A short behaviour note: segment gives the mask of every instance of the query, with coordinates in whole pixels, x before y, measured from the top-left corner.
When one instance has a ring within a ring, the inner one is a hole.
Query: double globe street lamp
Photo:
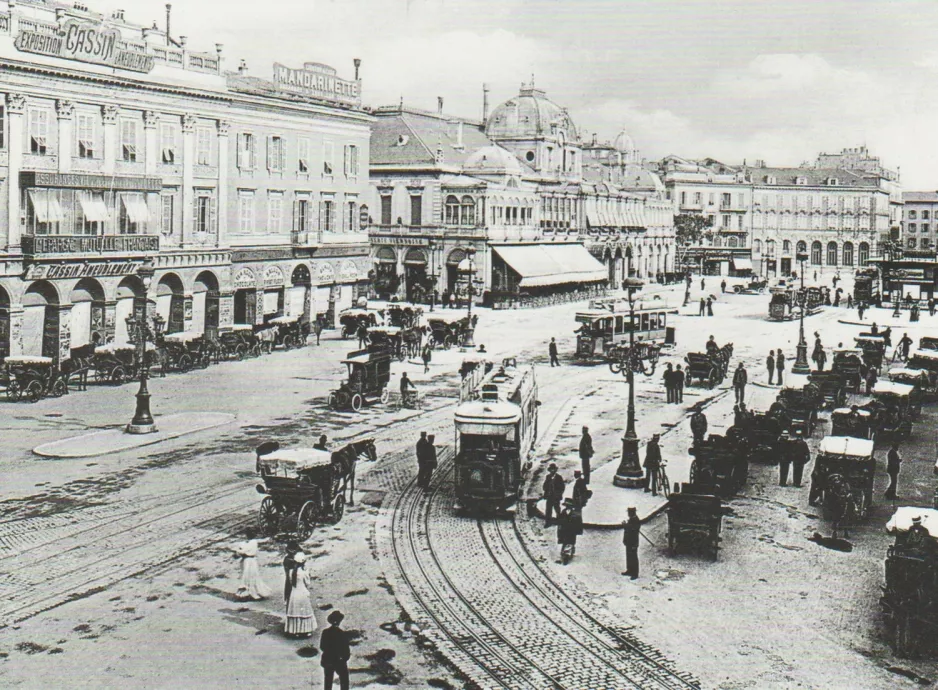
[[[628,367],[627,376],[629,390],[626,431],[622,441],[622,454],[619,466],[613,479],[613,485],[624,488],[640,488],[644,486],[644,477],[639,458],[638,447],[638,439],[635,429],[634,374],[635,343],[634,339],[635,319],[634,308],[637,295],[645,284],[639,279],[628,276],[622,284],[627,293],[630,310],[629,351],[626,366]],[[628,266],[628,273],[631,274],[631,261],[632,257],[631,246],[627,246],[626,255]]]
[[[148,260],[138,269],[137,274],[141,279],[144,289],[144,296],[142,309],[135,308],[135,313],[126,319],[129,340],[136,344],[136,356],[138,367],[140,384],[136,397],[136,409],[132,420],[125,428],[126,432],[132,434],[142,434],[155,433],[157,429],[150,410],[150,395],[147,385],[149,370],[146,360],[146,344],[148,340],[154,340],[162,330],[165,321],[158,315],[154,316],[152,332],[147,323],[147,296],[155,271],[152,260]]]
[[[796,253],[796,259],[800,264],[801,272],[800,309],[799,340],[797,347],[796,361],[792,368],[792,373],[805,375],[810,373],[810,368],[807,357],[807,344],[805,339],[804,326],[804,318],[807,305],[807,295],[804,283],[804,267],[805,263],[808,259],[808,254],[804,251]]]

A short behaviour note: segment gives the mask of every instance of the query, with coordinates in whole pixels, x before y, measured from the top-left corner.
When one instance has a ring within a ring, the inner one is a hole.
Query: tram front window
[[[472,459],[481,459],[494,460],[504,453],[517,449],[517,444],[506,435],[511,431],[507,431],[505,436],[483,435],[461,435],[461,454]]]

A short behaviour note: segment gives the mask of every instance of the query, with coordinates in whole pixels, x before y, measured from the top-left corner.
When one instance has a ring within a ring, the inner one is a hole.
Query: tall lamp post
[[[435,265],[434,258],[436,245],[433,239],[428,239],[428,244],[427,244],[430,261],[430,273],[428,277],[430,281],[429,292],[429,311],[434,312],[434,295],[436,287],[437,276],[435,273]]]
[[[643,486],[644,480],[638,452],[638,438],[635,431],[634,374],[633,362],[634,352],[634,332],[635,320],[634,309],[637,293],[642,289],[644,282],[630,276],[623,281],[623,288],[627,293],[630,308],[629,355],[626,365],[628,367],[627,376],[629,391],[626,432],[622,440],[622,454],[619,466],[613,479],[613,484],[618,487],[629,488],[639,488]],[[632,253],[631,246],[627,246],[626,253],[628,264],[628,273],[631,274],[631,265]]]
[[[474,272],[473,260],[477,250],[473,247],[468,247],[466,252],[469,263],[469,267],[468,288],[467,292],[468,296],[468,308],[467,315],[471,322],[473,294]]]
[[[126,427],[126,432],[132,434],[144,434],[157,432],[157,428],[150,411],[150,396],[147,385],[149,373],[146,363],[146,343],[149,332],[146,313],[146,296],[145,296],[143,312],[139,315],[135,313],[126,319],[128,334],[136,342],[136,351],[139,373],[139,388],[136,394],[136,409],[132,420]],[[148,260],[137,270],[137,275],[141,278],[146,294],[149,290],[155,272],[152,260]],[[159,331],[162,320],[157,316],[154,322],[154,329]]]
[[[801,374],[810,374],[810,368],[807,357],[807,343],[805,339],[804,326],[804,317],[807,304],[807,296],[804,285],[804,265],[808,258],[807,252],[797,252],[796,259],[800,263],[801,277],[801,292],[800,299],[801,305],[799,331],[799,341],[797,347],[796,361],[792,368],[792,373]]]

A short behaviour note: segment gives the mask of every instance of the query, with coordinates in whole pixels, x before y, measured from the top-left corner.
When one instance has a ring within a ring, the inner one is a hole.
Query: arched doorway
[[[46,281],[38,281],[31,284],[27,289],[23,299],[22,342],[24,355],[49,357],[58,360],[60,352],[60,327],[59,296],[54,286]]]
[[[400,279],[397,272],[397,257],[394,250],[390,247],[379,247],[374,260],[375,264],[375,275],[374,290],[380,299],[387,299],[396,294],[400,284]]]
[[[821,255],[821,248],[822,246],[820,241],[814,241],[811,246],[810,262],[812,266],[817,266],[821,265],[822,260]]]
[[[8,294],[4,288],[0,286],[0,363],[10,354],[10,299]]]
[[[126,320],[136,314],[138,319],[145,313],[146,293],[142,280],[136,276],[127,276],[121,280],[117,288],[116,297],[114,331],[114,341],[118,343],[129,343],[129,337]]]
[[[195,279],[192,292],[192,324],[190,330],[201,333],[213,338],[217,336],[219,320],[219,286],[218,279],[212,271],[202,271]]]
[[[465,250],[457,248],[451,251],[446,260],[446,265],[447,279],[446,283],[448,291],[452,293],[456,288],[459,281],[460,274],[458,269],[459,265],[467,256]]]
[[[423,301],[424,286],[427,281],[427,256],[422,250],[416,249],[410,249],[405,256],[404,262],[405,268],[405,281],[406,299],[408,302],[417,303]]]
[[[291,316],[299,316],[309,321],[311,306],[311,287],[312,283],[310,269],[304,264],[300,264],[296,266],[291,275],[291,287],[289,290],[289,297],[287,301],[287,314]]]
[[[98,281],[92,278],[85,278],[77,282],[69,296],[69,300],[72,304],[69,320],[70,347],[75,348],[83,346],[92,342],[103,343],[105,339],[104,315],[105,311],[105,297],[103,288]]]
[[[832,242],[828,242],[826,250],[826,264],[830,266],[837,266],[838,251],[838,247],[836,242],[830,241]]]
[[[156,312],[166,323],[164,332],[168,334],[185,331],[185,301],[183,284],[179,276],[173,273],[168,273],[161,277],[157,285]]]

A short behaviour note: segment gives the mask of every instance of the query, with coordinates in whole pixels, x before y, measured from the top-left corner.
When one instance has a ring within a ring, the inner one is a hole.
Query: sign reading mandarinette
[[[122,39],[119,31],[115,28],[106,26],[102,23],[69,19],[57,28],[49,32],[25,29],[17,34],[14,46],[21,51],[39,54],[140,72],[149,72],[153,67],[153,57],[124,49],[120,45]]]
[[[334,69],[328,66],[317,63],[306,63],[302,69],[291,68],[275,62],[274,67],[274,83],[280,90],[298,95],[357,106],[361,105],[361,96],[360,81],[348,81],[337,77]]]

